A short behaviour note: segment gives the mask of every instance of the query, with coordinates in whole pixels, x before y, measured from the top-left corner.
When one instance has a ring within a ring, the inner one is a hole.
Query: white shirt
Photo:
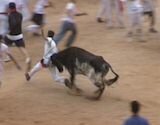
[[[0,43],[0,64],[2,60],[3,62],[3,58],[4,54],[9,53],[9,50],[7,45],[3,43]]]
[[[130,0],[127,2],[128,9],[128,13],[132,14],[135,13],[139,13],[143,11],[142,5],[141,5],[139,0],[130,1]]]
[[[58,52],[58,50],[56,46],[55,42],[52,38],[48,37],[47,36],[47,40],[45,42],[44,50],[44,54],[43,59],[50,59],[51,55]]]
[[[0,0],[0,13],[5,12],[6,12],[7,8],[9,3],[8,0]]]
[[[34,12],[38,14],[44,14],[46,12],[44,10],[46,5],[48,5],[48,0],[38,0],[38,1],[35,6]]]
[[[70,2],[66,5],[66,9],[65,7],[66,11],[66,14],[64,18],[61,19],[64,21],[74,22],[74,17],[77,12],[76,5],[74,3]]]

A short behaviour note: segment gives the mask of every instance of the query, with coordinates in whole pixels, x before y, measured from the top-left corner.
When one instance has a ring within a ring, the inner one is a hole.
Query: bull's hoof
[[[69,80],[67,79],[65,79],[64,84],[65,82],[65,86],[71,89],[72,87],[72,86]]]
[[[94,96],[86,96],[86,98],[93,101],[97,101],[100,100],[100,97]]]

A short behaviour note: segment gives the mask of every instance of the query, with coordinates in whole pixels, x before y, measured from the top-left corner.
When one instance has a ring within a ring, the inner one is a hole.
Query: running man
[[[22,14],[20,14],[20,13],[16,11],[16,4],[14,2],[10,2],[12,3],[9,3],[9,13],[8,18],[9,28],[9,32],[6,36],[5,39],[5,43],[8,45],[12,45],[14,42],[15,44],[19,49],[24,56],[26,57],[26,61],[25,61],[27,65],[26,67],[26,71],[27,73],[30,69],[31,65],[31,59],[29,55],[27,50],[26,50],[24,41],[22,31]]]
[[[59,51],[58,50],[56,46],[54,39],[53,41],[54,33],[54,32],[50,30],[48,32],[48,37],[46,38],[45,39],[43,31],[42,29],[42,34],[45,40],[44,53],[43,57],[31,70],[30,72],[29,70],[29,72],[25,74],[26,80],[28,81],[32,78],[34,74],[41,70],[43,68],[48,68],[50,71],[53,78],[56,82],[65,83],[66,81],[66,79],[65,79],[60,76],[59,77],[59,72],[57,68],[53,66],[52,67],[48,64],[50,64],[50,59],[51,55],[55,54]]]
[[[86,14],[88,13],[81,13],[77,11],[76,4],[76,0],[70,0],[69,4],[68,2],[66,6],[65,11],[66,16],[63,19],[62,17],[62,22],[61,27],[59,33],[55,35],[54,39],[57,45],[69,30],[70,32],[71,30],[71,35],[69,37],[65,46],[68,47],[70,47],[72,45],[76,38],[77,34],[77,29],[76,24],[74,20],[74,16],[88,15]]]
[[[45,8],[53,6],[52,5],[51,1],[50,3],[49,0],[38,0],[35,6],[35,7],[31,21],[35,24],[32,25],[29,25],[26,30],[33,33],[33,35],[38,36],[40,35],[40,30],[44,25],[46,23],[45,20]]]

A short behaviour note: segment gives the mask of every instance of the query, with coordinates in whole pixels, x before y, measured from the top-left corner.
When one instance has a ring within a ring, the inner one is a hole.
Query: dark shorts
[[[31,21],[32,21],[36,24],[41,26],[42,24],[43,26],[44,20],[44,14],[40,14],[34,13],[33,14]]]
[[[143,14],[148,16],[151,17],[153,16],[153,11],[147,11],[149,12],[144,12]]]
[[[23,38],[18,40],[11,40],[6,36],[4,39],[6,45],[11,46],[13,45],[13,43],[18,47],[24,47],[25,49],[25,44]]]

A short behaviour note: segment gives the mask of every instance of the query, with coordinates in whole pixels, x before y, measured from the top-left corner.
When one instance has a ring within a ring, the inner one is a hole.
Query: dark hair
[[[131,107],[131,111],[135,114],[137,114],[139,112],[140,108],[140,103],[137,101],[135,100],[130,103]]]
[[[49,30],[48,33],[48,37],[53,37],[55,33],[53,32],[55,31]]]
[[[16,9],[16,4],[14,2],[10,2],[9,5],[9,9]]]

